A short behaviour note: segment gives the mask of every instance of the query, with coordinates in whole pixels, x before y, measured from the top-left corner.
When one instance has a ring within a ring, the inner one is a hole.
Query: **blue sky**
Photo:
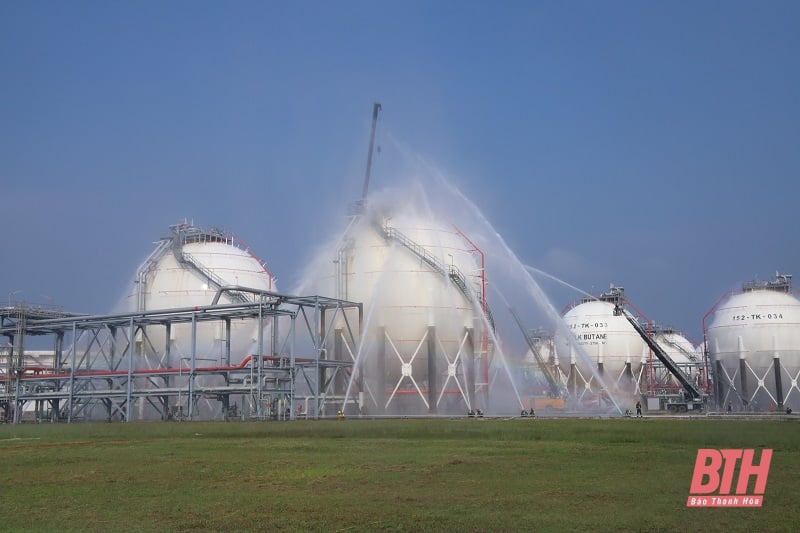
[[[0,297],[58,304],[80,312],[107,312],[117,303],[129,279],[168,227],[186,217],[203,226],[221,226],[235,231],[270,265],[282,289],[293,286],[310,256],[361,190],[373,100],[384,104],[377,133],[382,150],[373,167],[373,187],[397,179],[396,152],[413,152],[437,167],[476,203],[522,261],[592,293],[621,284],[637,308],[661,323],[675,325],[699,341],[702,317],[722,294],[755,277],[768,280],[776,270],[800,275],[798,195],[800,170],[800,5],[796,2],[617,2],[411,2],[76,2],[0,2],[0,175],[2,206]]]

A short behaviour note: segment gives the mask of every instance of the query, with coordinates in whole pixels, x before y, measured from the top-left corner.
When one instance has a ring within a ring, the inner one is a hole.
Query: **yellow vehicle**
[[[535,397],[531,397],[526,399],[527,408],[537,411],[558,410],[564,409],[565,405],[565,402],[563,398]]]

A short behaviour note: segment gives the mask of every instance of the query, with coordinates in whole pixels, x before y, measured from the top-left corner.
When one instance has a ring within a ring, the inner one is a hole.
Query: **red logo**
[[[759,463],[754,465],[755,449],[698,449],[690,490],[690,494],[687,500],[687,507],[762,507],[772,454],[772,449],[763,449]],[[751,478],[756,478],[752,490],[748,492]]]

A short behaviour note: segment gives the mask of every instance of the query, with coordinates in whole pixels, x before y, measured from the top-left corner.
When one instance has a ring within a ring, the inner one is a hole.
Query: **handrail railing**
[[[448,277],[464,296],[471,302],[476,301],[479,303],[490,326],[494,331],[495,327],[494,318],[488,306],[482,301],[482,297],[480,293],[470,291],[466,278],[462,272],[456,265],[452,264],[447,265],[423,246],[417,243],[401,232],[394,228],[384,224],[380,228],[382,233],[387,240],[395,240],[404,246],[439,273],[444,276]]]

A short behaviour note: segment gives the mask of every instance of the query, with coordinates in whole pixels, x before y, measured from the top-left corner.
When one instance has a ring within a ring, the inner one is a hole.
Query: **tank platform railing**
[[[792,290],[792,275],[781,274],[776,271],[775,279],[771,281],[764,281],[756,280],[745,282],[742,286],[743,292],[748,292],[762,290],[767,290],[788,293],[786,294],[791,294]]]

